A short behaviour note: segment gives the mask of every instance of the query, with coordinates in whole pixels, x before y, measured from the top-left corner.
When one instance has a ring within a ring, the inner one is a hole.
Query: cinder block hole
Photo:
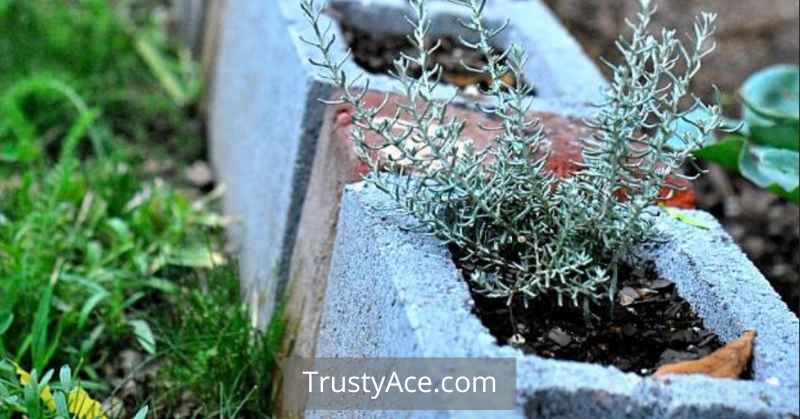
[[[368,73],[389,75],[395,70],[394,62],[403,52],[414,57],[415,49],[408,37],[412,32],[412,26],[406,21],[405,16],[413,16],[413,10],[402,6],[403,2],[390,5],[366,3],[350,0],[335,0],[330,2],[327,13],[338,22],[343,41],[352,52],[353,61]],[[469,71],[463,67],[462,62],[480,69],[486,62],[482,54],[466,47],[460,42],[459,36],[471,42],[476,40],[475,34],[459,25],[459,19],[465,19],[464,15],[432,11],[429,43],[431,47],[437,40],[441,43],[440,48],[432,55],[432,63],[439,64],[443,70],[443,82],[465,90],[469,89],[475,92],[475,88],[486,89],[490,80],[489,76]],[[505,33],[501,33],[495,40],[493,47],[500,53],[510,44]],[[502,25],[502,21],[488,21],[486,26],[495,27]],[[514,83],[514,77],[509,73],[503,80],[508,83]],[[412,67],[412,75],[418,75],[421,69]],[[536,96],[535,88],[530,95]],[[523,83],[529,83],[523,79]]]

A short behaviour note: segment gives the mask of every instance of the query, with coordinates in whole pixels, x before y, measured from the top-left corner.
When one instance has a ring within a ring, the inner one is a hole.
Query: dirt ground
[[[703,11],[718,13],[717,51],[707,58],[704,68],[695,80],[699,91],[706,95],[711,92],[711,84],[717,84],[723,92],[734,93],[750,73],[774,63],[798,63],[800,54],[798,48],[800,3],[796,0],[658,0],[654,2],[659,8],[653,24],[656,29],[663,27],[676,28],[680,34],[691,34],[693,21],[689,18]],[[591,57],[604,56],[613,60],[617,57],[613,42],[625,27],[624,20],[638,11],[638,2],[633,0],[544,0],[580,42]]]
[[[692,21],[686,18],[702,11],[712,11],[719,14],[716,52],[709,56],[701,72],[696,79],[696,88],[706,99],[712,95],[712,84],[718,85],[734,113],[737,106],[735,92],[750,73],[769,65],[779,63],[799,63],[800,5],[796,0],[662,0],[656,2],[660,7],[654,22],[656,28],[664,26],[677,28],[680,33],[690,33]],[[797,205],[790,204],[759,189],[737,175],[712,167],[712,173],[697,182],[698,206],[714,214],[769,280],[794,312],[800,313],[800,211]],[[637,9],[637,2],[630,0],[544,0],[580,42],[591,58],[606,57],[613,62],[617,57],[613,43],[624,26],[624,17],[633,15]]]

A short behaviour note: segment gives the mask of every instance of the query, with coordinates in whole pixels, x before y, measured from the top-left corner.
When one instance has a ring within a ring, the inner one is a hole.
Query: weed
[[[207,244],[208,224],[214,220],[206,211],[195,207],[182,195],[160,180],[142,183],[122,160],[114,159],[81,163],[68,159],[58,163],[52,171],[23,173],[17,187],[3,193],[0,209],[4,220],[0,228],[0,296],[0,313],[14,315],[14,319],[0,339],[0,350],[14,354],[18,361],[30,359],[34,368],[42,372],[52,357],[73,364],[87,360],[86,368],[93,368],[93,352],[98,339],[116,341],[144,329],[137,319],[140,300],[150,293],[175,290],[168,280],[168,269],[204,267],[223,258]],[[38,309],[28,301],[40,301]]]

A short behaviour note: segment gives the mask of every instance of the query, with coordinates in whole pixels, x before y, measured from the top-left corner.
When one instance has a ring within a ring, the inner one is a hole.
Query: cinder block
[[[291,290],[286,314],[290,329],[288,346],[292,348],[292,354],[300,356],[313,356],[322,303],[336,228],[341,192],[345,185],[359,181],[368,172],[368,168],[356,155],[350,136],[352,127],[351,106],[339,105],[328,108],[321,131],[311,174],[311,180],[305,199],[292,258],[289,267]],[[580,160],[580,139],[590,134],[577,118],[536,111],[530,115],[542,121],[545,133],[553,144],[553,154],[547,167],[556,172],[567,172],[572,170],[576,160]],[[467,122],[463,136],[473,141],[476,147],[483,148],[491,143],[494,133],[480,129],[479,124],[487,125],[492,122],[482,114],[462,107],[454,106],[448,110],[450,117],[456,117]],[[368,92],[364,99],[371,106],[384,100],[381,92]],[[395,111],[396,101],[392,100],[377,117],[391,116]],[[380,141],[374,133],[367,133],[367,142]]]
[[[231,229],[230,237],[240,250],[240,261],[243,285],[254,316],[263,325],[270,316],[285,282],[288,258],[291,252],[315,146],[322,120],[323,106],[315,100],[326,95],[327,86],[316,81],[294,46],[288,23],[278,8],[272,2],[256,1],[225,2],[209,110],[209,131],[212,161],[219,178],[228,187],[224,202],[225,212],[242,221]]]
[[[518,370],[518,410],[479,417],[586,418],[785,418],[798,417],[800,367],[797,355],[800,323],[712,216],[697,210],[689,214],[712,227],[705,231],[665,216],[656,218],[656,227],[663,241],[637,249],[637,263],[653,263],[660,276],[676,283],[678,291],[704,319],[707,326],[727,341],[752,328],[758,331],[752,366],[754,380],[711,379],[703,376],[678,376],[657,380],[594,364],[545,359],[499,345],[471,311],[473,301],[445,246],[428,236],[399,228],[412,221],[394,214],[391,199],[372,187],[361,183],[349,186],[343,196],[317,349],[317,357],[516,357]],[[309,412],[310,417],[476,417],[478,413],[452,412]]]
[[[240,261],[244,288],[255,318],[262,326],[270,316],[277,300],[289,283],[293,254],[312,164],[325,109],[316,99],[329,96],[330,86],[319,80],[307,60],[317,55],[313,49],[298,39],[310,29],[295,0],[269,1],[225,1],[220,8],[221,26],[209,100],[209,132],[212,160],[219,178],[228,188],[224,203],[225,211],[242,221],[230,230],[230,237],[240,250]],[[530,59],[525,69],[527,79],[537,86],[539,96],[535,102],[537,109],[570,114],[585,114],[585,105],[595,99],[605,82],[600,73],[546,7],[537,0],[522,2],[494,0],[487,9],[487,19],[498,23],[510,18],[510,27],[501,39],[501,43],[517,42],[529,49]],[[406,2],[399,0],[332,0],[329,6],[351,24],[367,25],[376,33],[409,32],[402,15],[408,13]],[[454,35],[464,32],[455,22],[464,11],[447,2],[433,1],[431,5],[437,31]],[[393,83],[387,76],[369,74],[370,86],[377,91],[390,91]],[[333,49],[342,57],[346,49],[339,38]],[[361,71],[352,60],[344,68],[352,74]],[[440,97],[450,97],[453,88],[442,88]]]

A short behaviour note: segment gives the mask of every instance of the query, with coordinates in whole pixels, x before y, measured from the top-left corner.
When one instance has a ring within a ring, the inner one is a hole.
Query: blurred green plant
[[[72,365],[76,376],[86,377],[80,386],[98,397],[108,396],[108,367],[116,367],[118,351],[128,349],[147,354],[145,363],[158,359],[164,368],[155,383],[140,384],[147,398],[154,399],[150,385],[171,394],[190,392],[204,404],[203,417],[257,417],[268,415],[271,402],[271,368],[283,329],[278,316],[265,334],[254,330],[239,299],[236,273],[221,252],[223,218],[211,210],[221,188],[195,200],[143,167],[173,160],[185,163],[204,157],[202,134],[195,108],[202,80],[186,49],[172,43],[164,31],[163,14],[153,11],[152,0],[106,1],[0,0],[0,113],[0,357],[31,368],[27,381],[14,377],[16,364],[0,361],[0,417],[88,417],[69,411],[70,388],[48,383],[53,373],[38,375],[52,365]],[[168,412],[177,399],[164,398],[151,405],[153,412]],[[52,398],[42,400],[46,388]]]
[[[206,208],[207,201],[195,203],[160,179],[143,181],[133,167],[145,161],[140,147],[148,147],[150,159],[166,143],[173,147],[202,149],[202,136],[188,111],[199,90],[193,62],[169,43],[157,21],[122,8],[135,2],[114,3],[103,0],[56,2],[41,0],[5,0],[0,3],[0,23],[5,33],[0,39],[0,167],[0,353],[41,372],[54,361],[77,365],[93,379],[97,379],[96,365],[114,345],[137,342],[145,352],[156,353],[156,341],[142,301],[155,294],[169,294],[177,289],[170,281],[194,268],[208,268],[226,261],[215,248],[220,240],[209,240],[223,221]],[[175,85],[180,89],[180,98],[173,98]],[[148,54],[142,54],[140,45],[147,45]],[[169,89],[162,79],[172,78]]]
[[[201,126],[187,122],[195,111],[193,106],[201,90],[199,66],[192,61],[187,49],[171,42],[164,32],[164,23],[157,13],[141,13],[141,1],[111,2],[104,0],[83,0],[75,2],[56,2],[44,0],[4,0],[0,7],[0,26],[5,34],[0,39],[0,143],[0,162],[32,161],[60,138],[76,118],[93,119],[93,123],[88,123],[95,153],[101,152],[103,147],[118,147],[120,142],[147,144],[154,149],[161,148],[178,157],[197,158],[202,157]]]
[[[137,318],[137,302],[150,292],[173,292],[176,288],[168,280],[170,272],[181,267],[204,268],[224,262],[224,258],[208,241],[209,230],[221,226],[221,220],[200,205],[192,205],[187,198],[160,180],[141,182],[120,157],[81,163],[73,158],[59,161],[50,172],[29,171],[12,180],[14,184],[0,193],[0,256],[0,322],[6,324],[0,339],[0,354],[12,351],[16,360],[30,359],[35,369],[42,371],[53,358],[74,363],[90,357],[101,334],[111,341],[134,335],[147,352],[155,352],[154,340],[146,322]]]
[[[87,133],[90,137],[97,155],[103,155],[103,144],[95,131],[93,125],[98,115],[98,111],[90,109],[81,96],[68,85],[53,77],[39,75],[24,78],[11,85],[0,98],[0,140],[3,147],[0,151],[0,161],[29,163],[42,157],[43,151],[49,144],[40,140],[42,133],[38,132],[37,125],[42,125],[42,121],[37,121],[29,117],[25,109],[30,105],[27,101],[32,98],[38,99],[43,106],[46,102],[48,110],[59,109],[55,114],[62,117],[68,108],[73,108],[74,117],[71,127],[66,130],[66,137],[63,142],[63,154],[73,154],[78,141]],[[47,125],[54,125],[55,119],[49,118]],[[60,123],[71,120],[65,118]],[[51,137],[57,134],[50,132]]]
[[[281,306],[263,332],[253,326],[247,307],[241,301],[240,287],[234,266],[228,265],[212,270],[207,276],[189,279],[193,286],[185,286],[172,297],[184,302],[174,304],[175,310],[166,312],[169,317],[160,323],[164,329],[158,333],[164,340],[162,354],[163,366],[159,371],[163,388],[158,392],[163,400],[158,406],[180,401],[180,394],[188,389],[196,397],[207,417],[224,417],[269,418],[275,395],[272,372],[276,367],[276,357],[280,350],[285,325]]]
[[[698,158],[716,163],[730,170],[736,171],[755,184],[795,203],[800,203],[800,68],[792,65],[777,65],[762,70],[754,74],[744,83],[739,92],[742,100],[742,121],[731,120],[726,124],[735,131],[718,139],[715,135],[707,136],[705,146],[693,152]],[[701,121],[707,118],[701,108],[678,123],[678,134],[696,132]],[[669,144],[674,148],[682,147],[683,142],[676,138]]]

